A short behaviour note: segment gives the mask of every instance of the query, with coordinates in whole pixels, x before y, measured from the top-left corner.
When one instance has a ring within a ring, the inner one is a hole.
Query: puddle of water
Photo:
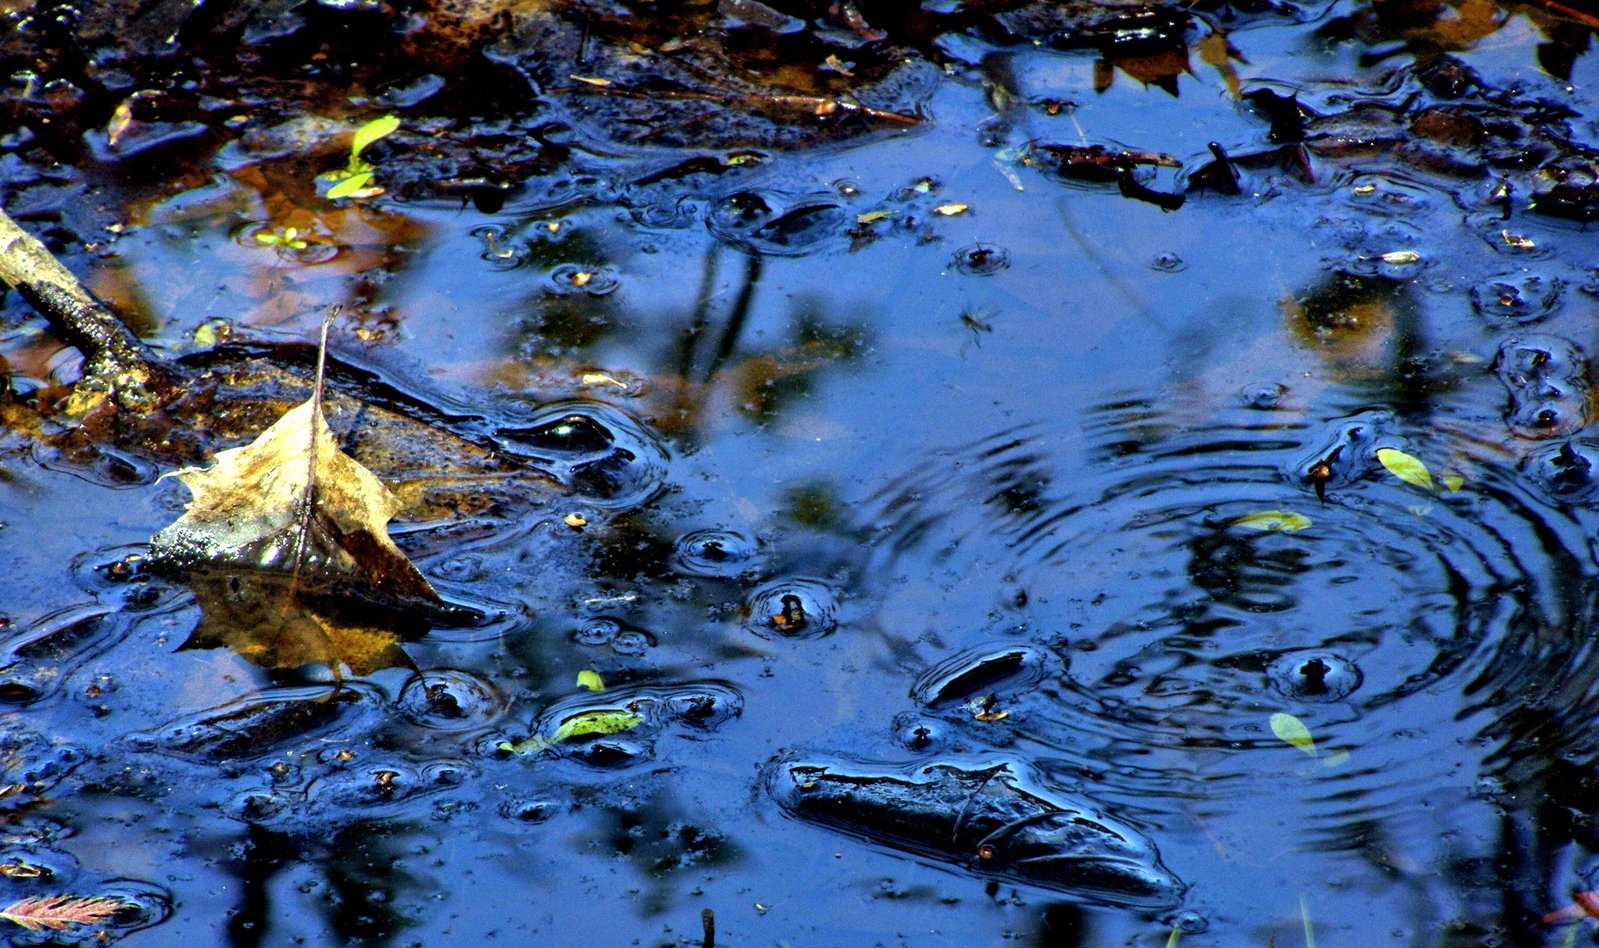
[[[1431,26],[1344,2],[1274,6],[1199,4],[1182,43],[1132,47],[1131,25],[1078,51],[1003,42],[988,14],[935,3],[913,18],[872,10],[910,68],[843,21],[805,53],[857,64],[863,103],[927,117],[916,128],[772,117],[796,102],[677,100],[653,137],[633,98],[553,90],[510,40],[448,54],[540,90],[484,119],[451,88],[488,88],[478,73],[393,76],[392,62],[350,103],[313,76],[285,86],[320,123],[217,95],[215,123],[170,90],[133,102],[142,137],[120,152],[105,139],[116,90],[86,64],[80,102],[43,76],[0,99],[26,130],[0,140],[4,202],[169,355],[205,349],[215,336],[274,344],[308,339],[331,304],[344,384],[402,414],[419,399],[433,424],[540,472],[462,513],[395,523],[396,537],[445,596],[485,615],[401,645],[408,660],[332,689],[325,671],[266,669],[190,639],[200,612],[184,586],[141,569],[143,544],[182,504],[161,460],[45,438],[29,399],[60,397],[78,369],[12,296],[0,345],[11,378],[0,450],[1,712],[15,727],[0,780],[16,858],[51,868],[44,882],[1,879],[11,893],[113,894],[140,905],[109,930],[131,941],[427,943],[513,934],[544,943],[700,944],[706,907],[723,944],[1165,944],[1298,943],[1308,916],[1324,943],[1559,944],[1569,929],[1538,921],[1596,885],[1591,818],[1595,513],[1589,357],[1595,288],[1590,225],[1528,209],[1572,152],[1555,139],[1591,133],[1599,71],[1581,27],[1537,9],[1458,3]],[[402,131],[370,154],[388,194],[336,206],[309,179],[345,160],[339,137],[380,103],[402,115]],[[1292,714],[1313,736],[1312,755],[1273,734],[1272,715]],[[841,79],[811,66],[789,95],[831,96]],[[1425,464],[1431,488],[1391,473],[1393,450]],[[301,43],[294,25],[256,18],[265,42]],[[578,75],[628,79],[609,48]],[[47,102],[87,139],[40,129]],[[297,16],[378,16],[326,3]],[[1055,9],[1016,4],[1008,24]]]

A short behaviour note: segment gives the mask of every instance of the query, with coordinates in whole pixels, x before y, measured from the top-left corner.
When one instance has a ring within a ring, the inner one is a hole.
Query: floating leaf
[[[1388,252],[1380,255],[1380,259],[1384,263],[1392,265],[1405,265],[1415,263],[1420,260],[1420,253],[1410,250]]]
[[[193,494],[185,514],[153,538],[150,559],[180,566],[248,569],[297,574],[301,584],[323,592],[344,585],[364,585],[396,605],[440,602],[437,594],[389,537],[386,524],[401,504],[376,476],[341,450],[322,413],[318,398],[312,398],[290,410],[248,446],[219,452],[208,469],[188,468],[173,473]]]
[[[1389,448],[1381,448],[1376,452],[1379,462],[1391,473],[1405,482],[1430,490],[1434,490],[1434,483],[1429,470],[1420,460],[1400,450]]]
[[[104,897],[79,898],[64,895],[24,898],[0,910],[0,918],[4,918],[32,931],[48,930],[63,931],[74,925],[99,923],[109,919],[126,906],[120,899]]]
[[[132,98],[117,105],[107,126],[108,144],[113,147],[117,145],[121,137],[133,123],[133,115],[131,106]]]
[[[357,193],[366,189],[373,179],[373,171],[359,171],[342,177],[333,187],[328,190],[326,197],[331,200],[361,196]]]
[[[512,753],[525,754],[537,753],[573,738],[587,736],[601,736],[619,733],[635,728],[645,720],[641,715],[624,709],[603,709],[579,712],[565,719],[548,738],[536,734],[519,743],[501,742],[497,745],[499,750]]]
[[[580,382],[585,385],[591,385],[606,384],[613,385],[619,388],[627,388],[626,384],[603,372],[585,372],[580,377]]]
[[[1250,513],[1233,520],[1233,525],[1255,530],[1292,532],[1308,528],[1313,522],[1302,514],[1277,510],[1267,510]]]
[[[221,341],[230,337],[233,333],[231,322],[221,317],[214,317],[201,324],[196,330],[193,337],[195,344],[203,348],[211,348]]]
[[[577,686],[591,691],[602,691],[606,688],[600,675],[592,670],[585,669],[579,672],[576,679]]]
[[[961,214],[965,212],[969,209],[969,205],[962,203],[950,203],[933,208],[935,213],[945,216],[953,216]]]
[[[391,134],[398,129],[401,123],[399,117],[392,115],[386,115],[369,122],[357,129],[353,138],[351,148],[352,169],[355,168],[361,152],[372,143]]]
[[[1270,715],[1270,725],[1274,734],[1280,739],[1314,757],[1319,756],[1314,740],[1307,726],[1298,718],[1290,714],[1280,712]]]
[[[1441,481],[1449,491],[1454,492],[1461,490],[1464,482],[1464,477],[1457,473],[1450,473],[1442,476]]]
[[[875,210],[858,215],[857,219],[857,223],[862,224],[868,224],[877,222],[891,216],[894,212],[890,210]]]
[[[152,538],[148,562],[159,571],[188,577],[203,610],[191,645],[229,645],[256,664],[271,668],[314,662],[349,665],[358,674],[404,660],[396,645],[399,632],[451,611],[388,536],[387,524],[401,504],[371,472],[341,451],[321,411],[321,363],[312,398],[287,412],[249,445],[219,452],[208,469],[187,468],[174,473],[193,495],[184,515]],[[380,619],[401,618],[398,628],[380,628]]]
[[[574,512],[566,514],[562,521],[571,528],[580,530],[587,525],[587,519],[580,514]]]

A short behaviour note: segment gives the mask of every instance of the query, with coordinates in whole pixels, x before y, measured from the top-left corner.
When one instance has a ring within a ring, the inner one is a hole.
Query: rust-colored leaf
[[[64,895],[24,898],[0,910],[0,916],[29,930],[65,930],[74,925],[93,924],[105,921],[125,907],[125,903],[115,898],[103,897],[82,898]]]

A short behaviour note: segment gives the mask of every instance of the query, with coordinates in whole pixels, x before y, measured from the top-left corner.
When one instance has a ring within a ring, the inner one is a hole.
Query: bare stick
[[[157,358],[106,306],[93,297],[41,242],[20,228],[13,219],[0,208],[0,280],[11,286],[60,333],[64,340],[82,352],[88,364],[86,375],[107,388],[121,405],[143,406],[150,400],[145,388],[159,374]]]

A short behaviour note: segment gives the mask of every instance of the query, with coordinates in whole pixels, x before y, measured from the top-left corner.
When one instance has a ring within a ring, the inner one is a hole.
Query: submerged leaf
[[[1434,489],[1434,483],[1429,470],[1420,460],[1402,451],[1390,448],[1381,448],[1376,452],[1379,462],[1391,473],[1405,482],[1430,490]]]
[[[1279,531],[1290,532],[1305,529],[1313,525],[1309,518],[1297,513],[1274,510],[1267,510],[1247,514],[1232,521],[1232,525],[1263,531]]]
[[[1290,714],[1280,712],[1270,715],[1270,725],[1274,734],[1280,739],[1314,757],[1319,756],[1314,740],[1307,726],[1298,718]]]
[[[79,898],[63,895],[52,896],[24,898],[0,910],[0,918],[4,918],[32,931],[48,930],[63,931],[74,925],[99,923],[109,919],[126,906],[116,898],[102,897]]]

